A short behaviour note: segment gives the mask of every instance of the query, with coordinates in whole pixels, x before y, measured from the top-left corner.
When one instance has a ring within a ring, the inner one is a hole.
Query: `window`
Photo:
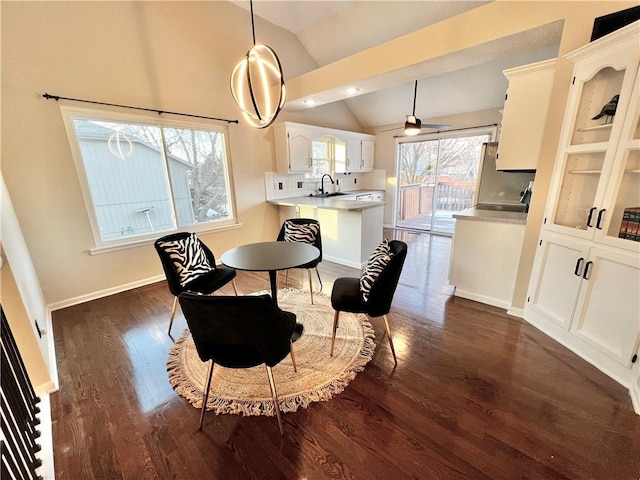
[[[471,129],[464,134],[454,132],[435,135],[425,135],[410,141],[402,141],[398,143],[398,172],[396,222],[397,227],[447,234],[454,234],[455,220],[453,216],[456,212],[472,207],[478,180],[478,171],[481,158],[482,144],[491,140],[495,135],[495,127]]]
[[[64,115],[96,241],[98,247],[131,243],[185,228],[193,230],[212,229],[235,221],[229,178],[226,128],[188,124],[174,121],[161,123],[137,117],[112,116],[107,114],[63,108]]]

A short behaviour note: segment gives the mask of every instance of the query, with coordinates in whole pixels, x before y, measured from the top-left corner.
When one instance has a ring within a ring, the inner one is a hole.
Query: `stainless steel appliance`
[[[529,172],[507,171],[497,171],[495,160],[498,142],[486,142],[482,147],[478,186],[476,198],[476,208],[486,210],[525,211],[528,206],[523,200],[523,195],[535,178],[535,173]],[[526,199],[530,198],[530,190]]]

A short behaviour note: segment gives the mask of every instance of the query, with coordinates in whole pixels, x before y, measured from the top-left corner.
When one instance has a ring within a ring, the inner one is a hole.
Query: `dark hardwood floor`
[[[395,369],[381,318],[372,319],[378,346],[374,358],[340,396],[284,416],[285,436],[281,437],[273,417],[207,416],[203,432],[196,432],[200,412],[174,393],[168,382],[165,363],[172,341],[166,333],[173,298],[163,282],[54,312],[53,316],[60,385],[60,391],[52,396],[55,466],[57,479],[296,479],[597,479],[638,480],[640,476],[640,417],[634,413],[627,390],[525,322],[508,315],[502,310],[453,296],[446,279],[451,238],[397,232],[409,245],[409,252],[389,317],[399,362]],[[239,272],[237,282],[241,294],[268,288],[268,275]],[[323,261],[319,266],[327,294],[337,276],[357,275],[358,271]],[[291,271],[289,286],[306,287],[306,271]],[[173,328],[176,338],[186,325],[180,311]],[[232,288],[226,285],[221,293],[232,294]]]

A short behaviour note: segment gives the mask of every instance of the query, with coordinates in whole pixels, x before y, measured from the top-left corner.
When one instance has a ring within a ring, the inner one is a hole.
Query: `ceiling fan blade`
[[[388,132],[391,131],[404,129],[404,127],[402,126],[398,127],[385,130],[381,130],[380,133]]]
[[[421,129],[426,129],[447,130],[451,128],[451,125],[447,124],[424,124],[424,122],[421,126]],[[383,130],[382,130],[378,133],[383,133],[398,130],[402,130],[405,128],[401,126],[399,127]]]

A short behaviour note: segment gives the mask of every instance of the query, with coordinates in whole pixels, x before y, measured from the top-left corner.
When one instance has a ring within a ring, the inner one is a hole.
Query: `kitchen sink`
[[[345,193],[341,192],[332,192],[332,193],[312,194],[308,195],[311,197],[320,198],[334,197],[335,196],[345,195]]]

